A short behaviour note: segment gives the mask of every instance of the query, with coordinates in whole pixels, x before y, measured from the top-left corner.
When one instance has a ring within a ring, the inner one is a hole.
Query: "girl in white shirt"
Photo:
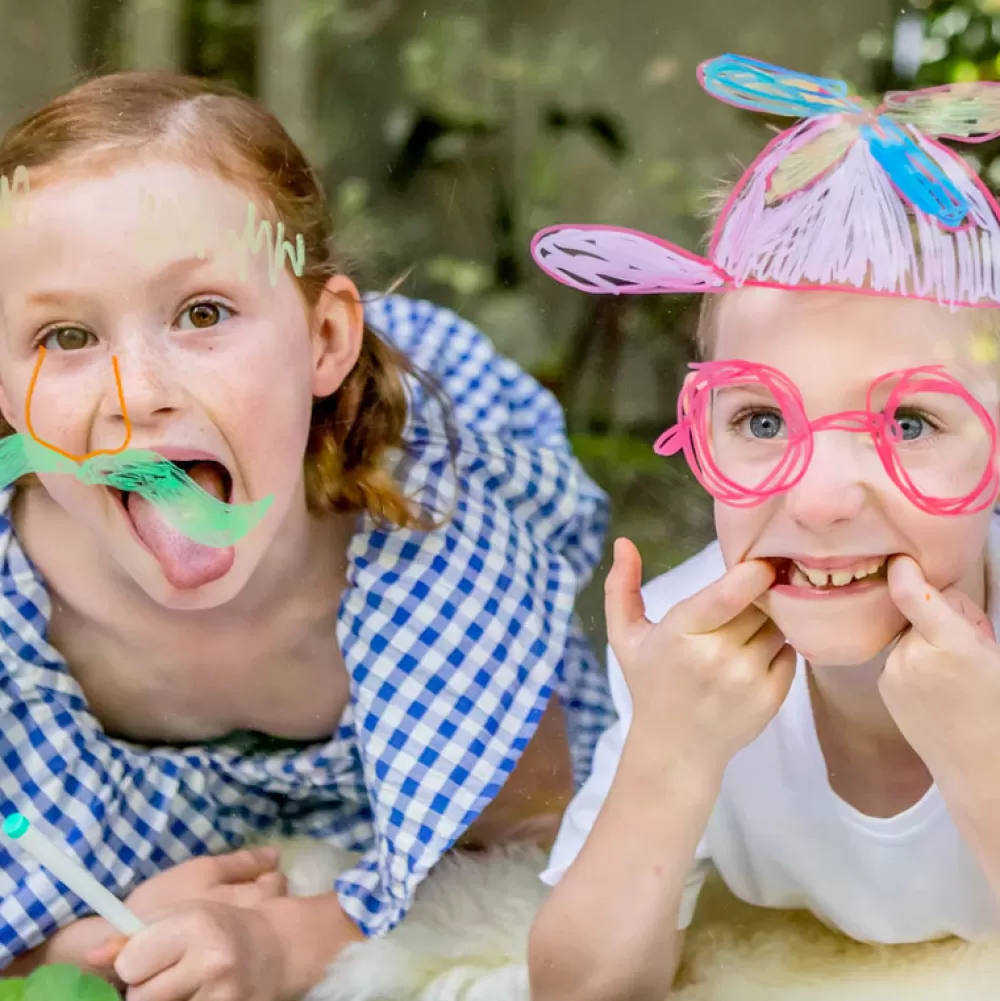
[[[914,129],[899,133],[932,163],[919,180],[940,193],[934,209],[877,143],[895,135],[891,121],[874,139],[865,132],[839,163],[781,201],[775,165],[802,148],[805,126],[781,135],[750,170],[722,215],[707,261],[638,233],[558,228],[536,238],[535,257],[552,276],[589,291],[711,290],[698,334],[705,359],[685,381],[677,424],[657,445],[664,455],[681,450],[715,499],[716,543],[641,590],[641,561],[633,544],[619,539],[606,589],[610,676],[620,721],[601,740],[591,777],[565,816],[544,880],[555,887],[531,930],[530,965],[534,1001],[663,998],[671,984],[707,864],[713,862],[734,894],[761,907],[803,908],[855,938],[896,944],[956,935],[971,939],[1000,933],[1000,647],[996,644],[997,442],[996,314],[1000,228],[997,205],[953,155]],[[709,91],[757,87],[760,106],[789,81],[787,71],[727,56],[701,69]],[[816,115],[806,123],[825,137],[862,119],[852,111]],[[846,231],[842,269],[821,283],[813,266]],[[835,80],[800,86],[801,102],[842,100]],[[804,223],[786,230],[783,256],[775,250],[775,211]],[[955,190],[965,203],[964,230],[950,214]],[[802,273],[778,272],[795,252]],[[871,204],[892,208],[872,226]],[[761,224],[738,227],[757,210]],[[982,283],[964,281],[971,266]]]

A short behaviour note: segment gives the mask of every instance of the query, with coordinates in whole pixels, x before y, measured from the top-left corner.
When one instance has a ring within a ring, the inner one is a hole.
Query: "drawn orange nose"
[[[40,346],[38,359],[30,380],[25,403],[25,422],[30,437],[36,442],[74,461],[81,462],[98,455],[112,455],[120,453],[127,448],[131,439],[132,429],[123,391],[117,357],[112,355],[112,363],[119,402],[121,407],[126,430],[125,440],[122,445],[114,449],[99,449],[80,455],[75,455],[46,442],[35,433],[31,418],[31,402],[33,394],[47,350],[44,346]]]

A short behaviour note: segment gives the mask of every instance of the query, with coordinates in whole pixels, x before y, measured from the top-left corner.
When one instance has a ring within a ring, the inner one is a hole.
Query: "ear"
[[[359,292],[353,282],[344,275],[333,275],[326,284],[315,307],[312,328],[313,356],[313,396],[326,397],[337,391],[357,362],[362,347],[364,324],[364,312]]]

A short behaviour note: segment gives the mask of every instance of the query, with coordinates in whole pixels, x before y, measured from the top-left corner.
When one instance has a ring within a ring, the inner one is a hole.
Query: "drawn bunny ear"
[[[849,97],[847,86],[843,81],[798,73],[748,57],[728,54],[704,62],[698,66],[698,79],[704,89],[719,100],[749,110],[786,116],[805,117],[834,113],[857,113],[865,108],[863,103]]]
[[[984,142],[1000,136],[1000,82],[982,81],[947,85],[910,92],[891,92],[886,94],[881,111],[888,113],[900,124],[914,126],[925,134],[940,138],[972,143]]]
[[[578,290],[595,294],[624,294],[699,293],[719,290],[733,284],[728,276],[708,260],[645,233],[619,227],[562,225],[550,227],[539,232],[532,242],[531,252],[537,264],[552,278]]]

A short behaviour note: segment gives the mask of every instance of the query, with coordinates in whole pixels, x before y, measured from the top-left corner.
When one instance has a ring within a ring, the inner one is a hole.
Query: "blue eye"
[[[235,313],[230,308],[214,300],[200,300],[188,306],[181,314],[180,326],[184,329],[207,329],[217,325],[224,320],[232,317]],[[184,319],[190,320],[190,326],[184,326]]]
[[[898,429],[898,440],[905,441],[915,441],[938,429],[938,426],[925,415],[912,409],[898,409],[894,415],[894,421]]]
[[[782,419],[780,415],[774,412],[764,412],[753,415],[749,420],[749,428],[754,437],[765,439],[778,437],[782,429]]]
[[[785,424],[780,411],[769,409],[754,409],[749,411],[745,410],[735,415],[731,420],[730,425],[745,436],[759,440],[771,440],[782,436],[785,430]]]
[[[87,347],[96,342],[94,335],[81,327],[71,326],[51,327],[49,331],[39,343],[49,351],[74,351]]]

